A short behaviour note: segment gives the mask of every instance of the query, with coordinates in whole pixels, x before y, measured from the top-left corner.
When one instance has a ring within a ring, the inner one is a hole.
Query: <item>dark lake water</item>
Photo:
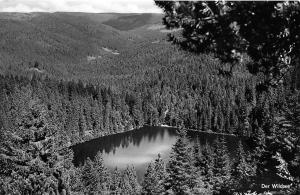
[[[131,131],[99,138],[77,145],[73,147],[74,155],[74,164],[77,166],[84,163],[85,159],[89,156],[92,160],[97,153],[97,151],[102,151],[105,165],[110,169],[117,167],[122,170],[126,168],[129,165],[133,165],[136,169],[139,180],[142,179],[148,164],[156,159],[158,154],[161,154],[162,158],[166,160],[169,158],[172,146],[176,141],[176,137],[177,133],[175,128],[161,127],[145,127]],[[212,144],[215,139],[220,135],[189,131],[188,135],[191,145],[198,138],[202,146],[207,143]],[[233,158],[238,145],[238,138],[231,136],[224,136],[227,142],[227,146],[231,157]]]
[[[162,158],[167,161],[170,155],[172,147],[176,140],[177,133],[175,128],[161,127],[144,127],[142,128],[118,134],[101,137],[72,147],[74,152],[74,162],[75,166],[82,164],[89,156],[92,160],[99,151],[101,151],[103,155],[105,166],[112,170],[118,167],[118,169],[123,170],[129,165],[129,166],[133,165],[135,167],[139,181],[141,182],[149,162],[156,160],[158,154],[161,154]],[[257,178],[255,182],[256,184],[253,189],[260,192],[264,192],[267,190],[261,187],[262,184],[289,184],[290,181],[279,178],[271,172],[268,174]],[[224,135],[211,134],[200,132],[188,131],[187,135],[191,145],[198,139],[199,139],[201,145],[205,145],[207,143],[211,145],[216,138]],[[226,140],[229,153],[231,160],[235,158],[238,142],[240,138],[233,136],[224,136]],[[250,150],[245,141],[243,141],[246,152]]]

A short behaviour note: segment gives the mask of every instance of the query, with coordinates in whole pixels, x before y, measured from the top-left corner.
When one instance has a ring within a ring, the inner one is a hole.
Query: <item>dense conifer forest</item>
[[[243,62],[239,62],[238,66],[233,66],[211,51],[205,53],[185,51],[165,41],[166,34],[158,31],[151,31],[147,25],[157,25],[161,15],[128,15],[94,14],[68,13],[42,14],[38,16],[1,14],[0,26],[6,25],[14,33],[0,32],[8,37],[2,39],[8,42],[1,47],[0,104],[0,194],[204,194],[231,194],[251,189],[259,191],[260,179],[267,176],[278,177],[278,181],[292,185],[287,189],[283,189],[283,194],[299,194],[300,161],[299,132],[300,123],[299,64],[290,68],[281,78],[281,84],[274,86],[267,82],[263,75],[250,73],[248,64],[256,60],[245,52]],[[145,125],[156,126],[167,125],[179,128],[178,137],[169,161],[164,161],[159,154],[155,160],[148,165],[143,181],[138,181],[135,168],[129,165],[124,171],[117,169],[110,171],[104,165],[102,154],[98,153],[94,159],[87,159],[84,164],[77,167],[73,166],[73,153],[69,147],[98,137],[136,129]],[[203,147],[198,143],[191,146],[186,135],[186,129],[227,134],[244,137],[251,151],[246,151],[240,141],[235,159],[230,159],[224,138],[220,137],[211,146],[207,144]],[[15,28],[26,28],[22,43],[11,45],[13,38],[20,36]],[[28,40],[34,40],[34,44],[25,49]],[[68,39],[64,47],[56,44]],[[38,35],[30,38],[32,31]],[[164,11],[168,14],[168,6]]]
[[[217,70],[220,62],[208,55],[194,57],[183,53],[180,60],[176,59],[168,65],[145,72],[143,78],[132,78],[132,80],[139,79],[130,89],[116,90],[109,87],[100,87],[91,83],[85,83],[81,81],[57,81],[35,73],[29,77],[19,76],[1,76],[1,101],[3,106],[1,110],[1,119],[3,128],[8,128],[13,125],[13,120],[6,120],[15,118],[12,111],[16,105],[20,107],[16,102],[22,102],[24,98],[29,97],[21,95],[26,92],[30,96],[36,96],[54,115],[60,127],[68,137],[70,144],[74,144],[104,135],[126,131],[146,125],[151,125],[155,126],[163,124],[174,126],[182,125],[186,128],[202,131],[233,134],[243,136],[252,136],[255,131],[250,125],[251,121],[261,120],[261,117],[249,115],[256,109],[263,109],[270,114],[274,114],[287,105],[285,95],[291,93],[286,89],[272,89],[273,96],[263,93],[257,95],[256,84],[256,78],[243,72],[243,70],[237,70],[234,77],[230,78],[219,76]],[[180,54],[174,53],[174,57]]]

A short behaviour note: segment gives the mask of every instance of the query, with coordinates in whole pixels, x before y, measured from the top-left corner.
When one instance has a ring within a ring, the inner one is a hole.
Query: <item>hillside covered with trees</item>
[[[267,174],[273,174],[292,186],[283,193],[292,194],[299,193],[300,154],[299,137],[300,96],[299,91],[299,59],[296,54],[299,49],[299,38],[295,33],[299,26],[299,3],[284,4],[268,3],[236,3],[222,4],[215,2],[155,2],[164,10],[163,22],[167,30],[160,26],[162,15],[148,14],[95,14],[73,13],[0,13],[0,33],[2,38],[0,44],[0,172],[0,194],[36,194],[40,193],[69,194],[207,194],[226,194],[258,188],[257,180]],[[148,166],[143,182],[138,182],[134,167],[129,167],[124,171],[117,170],[110,172],[105,167],[100,153],[93,159],[87,159],[83,166],[75,167],[72,163],[73,156],[70,146],[98,137],[136,129],[144,125],[158,126],[163,124],[188,129],[209,132],[232,134],[245,137],[253,152],[247,153],[240,142],[235,160],[230,160],[224,139],[217,139],[213,146],[189,146],[184,129],[180,131],[169,162],[164,162],[160,156]],[[253,32],[241,25],[245,23],[241,10],[250,8],[254,14],[247,16],[252,25],[257,24],[259,15],[264,13],[266,28],[270,19],[274,25],[273,17],[281,21],[281,28],[273,31],[272,25],[268,30],[275,36],[265,36],[262,29]],[[288,26],[282,21],[286,15],[290,16]],[[252,33],[257,34],[256,40],[246,39]],[[165,32],[174,32],[168,38],[174,45],[167,41]],[[222,32],[228,39],[217,38]],[[273,44],[276,36],[280,41]],[[285,29],[291,30],[283,36]],[[268,7],[269,12],[261,12]],[[177,27],[180,31],[171,31]]]

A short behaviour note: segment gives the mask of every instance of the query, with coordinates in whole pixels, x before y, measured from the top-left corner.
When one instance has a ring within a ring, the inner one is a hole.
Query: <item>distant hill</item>
[[[135,71],[141,71],[135,66],[147,66],[153,62],[148,62],[170,48],[166,46],[165,38],[165,34],[161,33],[159,29],[150,29],[149,26],[161,24],[161,14],[135,14],[101,13],[97,14],[91,13],[68,13],[58,12],[56,13],[0,13],[0,73],[12,72],[15,73],[42,72],[53,77],[73,79],[92,79],[97,80],[106,78],[110,78],[110,74],[117,74],[120,78],[127,77]],[[32,68],[36,68],[40,71],[32,71]],[[34,67],[37,61],[38,67]]]
[[[126,35],[120,33],[116,30],[110,27],[97,22],[87,17],[74,14],[74,15],[59,13],[54,14],[44,13],[39,13],[30,15],[17,14],[0,14],[0,32],[1,36],[0,49],[1,53],[8,57],[13,57],[10,55],[14,55],[15,60],[26,60],[30,61],[37,60],[43,62],[54,62],[58,61],[63,62],[74,62],[78,61],[80,57],[86,56],[90,53],[96,52],[98,50],[104,45],[108,44],[112,47],[118,46],[126,44]]]
[[[121,15],[115,18],[112,18],[104,22],[104,24],[106,24],[115,28],[119,30],[130,30],[141,27],[146,25],[159,23],[161,20],[161,14],[135,14],[133,15]]]

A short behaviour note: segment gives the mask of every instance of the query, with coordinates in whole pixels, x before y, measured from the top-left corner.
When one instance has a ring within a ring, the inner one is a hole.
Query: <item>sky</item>
[[[161,13],[161,10],[154,4],[154,0],[0,0],[0,12],[55,12],[59,11],[68,12],[82,12],[101,13],[106,12],[129,13]]]

